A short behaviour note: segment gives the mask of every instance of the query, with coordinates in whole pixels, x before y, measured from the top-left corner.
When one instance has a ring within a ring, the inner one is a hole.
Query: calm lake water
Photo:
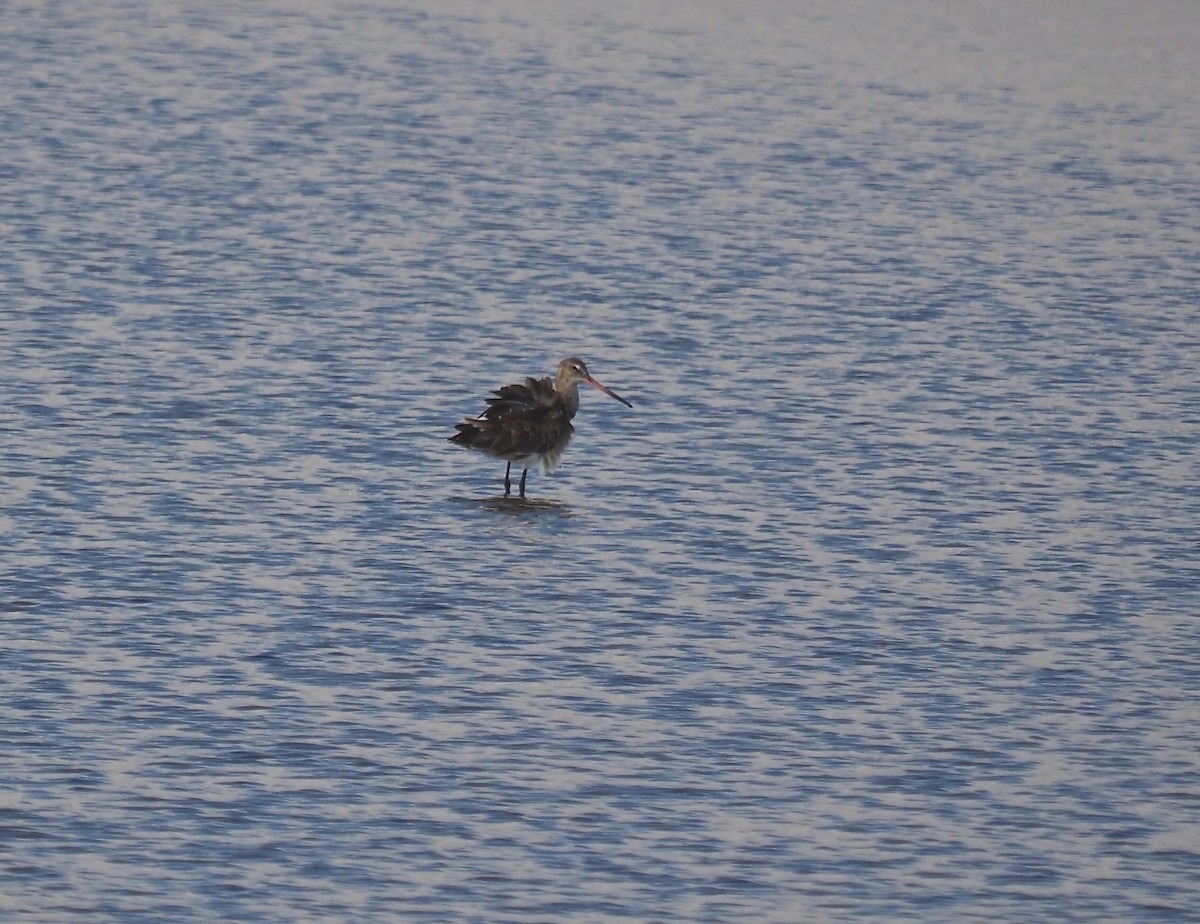
[[[796,921],[1197,921],[1200,878],[1200,9],[1193,2],[750,3],[184,3],[12,3],[0,10],[0,533],[0,919],[7,921],[792,922]],[[562,469],[529,475],[529,503],[501,499],[503,465],[444,441],[491,390],[576,353],[634,409],[587,390]]]

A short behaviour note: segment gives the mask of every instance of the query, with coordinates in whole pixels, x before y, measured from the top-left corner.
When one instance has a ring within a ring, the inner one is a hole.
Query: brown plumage
[[[574,433],[571,422],[579,407],[578,384],[585,382],[630,407],[630,403],[590,376],[582,360],[572,357],[560,362],[554,378],[527,378],[521,383],[503,386],[486,400],[488,407],[479,417],[467,419],[456,425],[457,433],[447,439],[451,442],[482,451],[507,461],[505,480],[505,497],[511,494],[510,472],[512,463],[517,462],[524,465],[519,486],[519,496],[524,497],[527,472],[531,464],[540,463],[546,473],[557,466]]]

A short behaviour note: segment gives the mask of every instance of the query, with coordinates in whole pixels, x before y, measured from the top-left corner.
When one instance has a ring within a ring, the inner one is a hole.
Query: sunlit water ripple
[[[981,4],[900,11],[889,4],[581,5],[189,4],[96,1],[78,6],[23,4],[0,12],[0,213],[4,220],[0,515],[4,535],[0,771],[0,918],[16,921],[1187,920],[1200,904],[1200,628],[1200,351],[1199,13],[1189,4]],[[635,404],[633,411],[588,391],[562,469],[530,475],[529,504],[500,498],[503,465],[444,442],[491,389],[572,355]]]

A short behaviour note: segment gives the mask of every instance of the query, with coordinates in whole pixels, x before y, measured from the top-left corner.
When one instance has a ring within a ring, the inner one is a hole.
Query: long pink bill
[[[591,385],[602,392],[624,404],[628,407],[632,408],[633,406],[630,402],[620,396],[610,389],[600,383],[592,377],[588,376],[584,379]]]

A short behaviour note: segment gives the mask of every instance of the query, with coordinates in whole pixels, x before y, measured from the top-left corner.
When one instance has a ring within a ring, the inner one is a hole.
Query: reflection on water
[[[457,497],[449,498],[450,502],[460,504],[465,510],[473,508],[477,510],[481,509],[487,512],[519,517],[541,517],[568,518],[572,516],[571,508],[562,502],[552,499],[526,498],[497,496],[479,498]]]
[[[1195,31],[1184,8],[1072,10],[1031,5],[914,11],[762,3],[703,12],[618,4],[597,10],[322,8],[31,7],[3,34],[4,320],[0,346],[4,742],[0,747],[5,878],[0,913],[21,921],[120,920],[1179,920],[1196,908],[1200,569],[1197,349]],[[466,398],[578,352],[631,397],[638,414],[599,400],[576,418],[577,440],[553,477],[530,476],[527,499],[503,498],[500,466],[445,444]]]

